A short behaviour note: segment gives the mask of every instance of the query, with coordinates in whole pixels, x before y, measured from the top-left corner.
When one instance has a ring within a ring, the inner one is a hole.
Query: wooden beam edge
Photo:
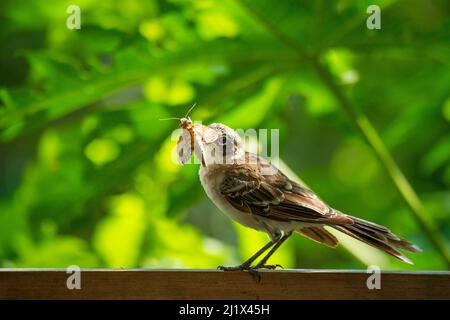
[[[374,283],[368,278],[373,275],[363,270],[295,270],[261,271],[258,277],[247,272],[227,272],[211,269],[204,270],[180,269],[82,269],[79,275],[81,289],[68,289],[67,282],[72,273],[67,273],[65,269],[0,269],[0,299],[126,299],[139,300],[143,299],[178,300],[231,300],[235,299],[256,300],[339,299],[450,299],[450,271],[382,271],[380,275],[380,289],[369,289],[366,282]]]

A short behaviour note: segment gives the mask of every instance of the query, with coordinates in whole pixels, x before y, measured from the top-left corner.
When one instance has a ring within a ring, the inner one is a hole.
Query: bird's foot
[[[251,266],[247,264],[241,264],[243,265],[227,267],[225,266],[218,266],[218,269],[224,271],[246,271],[250,274],[251,274],[257,283],[261,283],[261,275],[259,272],[260,268],[261,269],[275,270],[278,267],[283,268],[281,265],[277,264],[272,265],[264,264],[258,264],[255,266]]]
[[[251,266],[246,264],[241,264],[243,265],[235,266],[218,266],[217,269],[224,271],[249,271],[254,268],[252,267]]]
[[[257,270],[257,269],[261,269],[276,270],[277,266],[278,267],[282,269],[284,269],[282,265],[278,264],[271,265],[265,264],[259,264],[254,267],[253,268]]]
[[[284,269],[280,264],[275,264],[271,265],[267,264],[257,264],[256,266],[252,266],[245,264],[237,266],[228,266],[230,267],[224,266],[218,266],[217,269],[224,271],[256,271],[260,269],[263,269],[274,270],[279,267],[279,268]]]

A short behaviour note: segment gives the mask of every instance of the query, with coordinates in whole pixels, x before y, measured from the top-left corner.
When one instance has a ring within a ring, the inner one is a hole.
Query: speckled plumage
[[[330,207],[317,197],[314,193],[291,180],[279,170],[262,157],[244,151],[240,137],[230,128],[222,124],[213,124],[209,126],[193,125],[190,132],[198,145],[192,147],[198,159],[202,159],[199,174],[201,183],[207,195],[216,206],[232,219],[247,227],[267,233],[274,243],[280,240],[280,235],[288,236],[295,231],[315,241],[334,247],[338,244],[338,240],[323,227],[328,226],[369,244],[407,263],[412,262],[396,249],[401,249],[411,252],[418,252],[418,247],[398,237],[385,227],[362,219],[347,215]]]

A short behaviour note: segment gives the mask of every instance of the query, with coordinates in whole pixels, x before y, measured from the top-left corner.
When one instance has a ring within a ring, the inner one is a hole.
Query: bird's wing
[[[302,187],[288,178],[280,171],[272,166],[273,170],[271,175],[261,175],[261,168],[272,165],[265,160],[260,159],[258,163],[247,163],[230,166],[224,171],[224,178],[220,186],[220,191],[230,204],[242,211],[261,216],[275,220],[286,221],[297,221],[311,223],[344,224],[352,223],[352,219],[345,215],[329,207],[313,193],[307,189]]]

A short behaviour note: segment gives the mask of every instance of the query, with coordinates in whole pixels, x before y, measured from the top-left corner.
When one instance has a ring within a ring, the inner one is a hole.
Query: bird
[[[256,154],[245,151],[240,135],[229,127],[221,123],[214,123],[207,126],[193,121],[187,116],[179,119],[182,131],[177,144],[178,161],[183,165],[188,164],[193,153],[200,164],[199,176],[201,184],[210,200],[227,216],[246,227],[267,233],[270,241],[248,259],[238,266],[219,266],[218,268],[225,271],[254,271],[260,269],[276,269],[280,264],[268,264],[268,260],[274,253],[292,234],[297,233],[316,242],[335,248],[340,241],[324,227],[330,227],[358,240],[370,245],[408,264],[414,264],[398,249],[413,253],[421,251],[419,247],[399,237],[386,227],[342,212],[329,206],[310,190],[292,180],[268,160]]]

